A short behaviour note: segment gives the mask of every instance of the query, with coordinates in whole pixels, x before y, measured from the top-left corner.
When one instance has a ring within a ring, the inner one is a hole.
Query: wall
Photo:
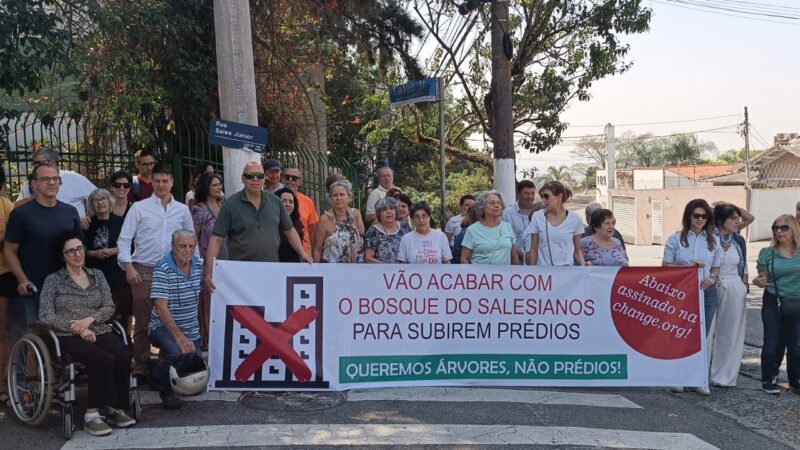
[[[800,199],[800,188],[786,188],[782,189],[752,189],[748,211],[752,213],[756,218],[755,222],[749,226],[749,240],[754,241],[770,239],[772,234],[771,229],[772,223],[777,216],[783,214],[794,214],[795,209],[795,205]]]
[[[664,187],[664,176],[665,174],[663,169],[634,169],[633,174],[633,181],[634,189],[659,189]]]
[[[743,186],[716,186],[699,189],[649,189],[645,190],[619,189],[609,190],[610,195],[631,196],[636,197],[636,245],[652,245],[652,208],[651,204],[653,200],[661,200],[663,204],[663,233],[665,242],[667,237],[681,228],[681,219],[686,203],[696,198],[705,198],[709,204],[722,200],[741,206],[747,204],[747,194]],[[797,198],[800,199],[800,190],[798,190]]]

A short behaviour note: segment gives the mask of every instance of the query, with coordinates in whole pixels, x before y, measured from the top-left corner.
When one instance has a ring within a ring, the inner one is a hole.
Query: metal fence
[[[129,133],[95,129],[86,121],[63,114],[53,117],[27,113],[15,119],[0,120],[0,154],[2,158],[2,169],[7,175],[9,192],[13,197],[17,196],[30,170],[33,151],[42,146],[52,147],[60,152],[60,168],[80,172],[98,186],[106,186],[108,177],[117,170],[133,171],[135,149]],[[222,148],[209,143],[207,123],[177,119],[174,124],[173,133],[163,146],[154,150],[157,159],[172,164],[175,183],[173,193],[177,199],[183,200],[185,193],[190,187],[192,173],[198,164],[210,164],[219,172],[223,172]],[[270,147],[262,157],[279,159],[285,166],[295,166],[301,169],[304,175],[302,191],[313,199],[319,209],[327,203],[324,182],[330,173],[340,173],[351,181],[355,195],[353,206],[359,208],[361,201],[357,174],[353,166],[344,159],[298,147]]]
[[[7,175],[9,192],[13,197],[18,194],[32,166],[32,152],[43,146],[51,147],[59,151],[61,156],[60,167],[78,172],[86,176],[97,185],[105,186],[109,176],[116,170],[133,170],[133,156],[124,133],[95,132],[86,123],[65,114],[54,117],[27,113],[15,119],[5,119],[0,122],[0,152],[2,156],[2,167]]]

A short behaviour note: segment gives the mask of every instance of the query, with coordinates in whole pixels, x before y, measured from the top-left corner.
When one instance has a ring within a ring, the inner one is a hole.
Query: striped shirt
[[[200,339],[198,315],[198,296],[202,287],[203,275],[202,264],[197,256],[192,258],[188,277],[181,271],[177,267],[171,251],[166,256],[160,259],[154,268],[152,278],[151,299],[154,303],[158,299],[168,299],[168,308],[177,326],[190,341]],[[149,332],[163,326],[159,318],[157,308],[153,308],[148,328]]]

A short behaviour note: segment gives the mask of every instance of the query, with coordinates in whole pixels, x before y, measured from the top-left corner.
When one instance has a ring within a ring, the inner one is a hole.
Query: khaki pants
[[[141,375],[149,375],[148,366],[151,345],[148,334],[148,327],[153,305],[150,298],[153,268],[137,263],[133,263],[134,268],[139,274],[142,281],[137,284],[131,285],[132,302],[132,306],[135,323],[134,332],[134,355],[135,365],[133,370],[134,374]]]

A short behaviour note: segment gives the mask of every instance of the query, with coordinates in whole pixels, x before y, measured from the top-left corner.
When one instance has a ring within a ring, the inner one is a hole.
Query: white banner
[[[209,390],[342,390],[362,387],[456,385],[512,386],[707,386],[703,309],[696,269],[676,267],[543,267],[452,265],[289,264],[218,261],[214,269],[215,292],[212,299]]]

